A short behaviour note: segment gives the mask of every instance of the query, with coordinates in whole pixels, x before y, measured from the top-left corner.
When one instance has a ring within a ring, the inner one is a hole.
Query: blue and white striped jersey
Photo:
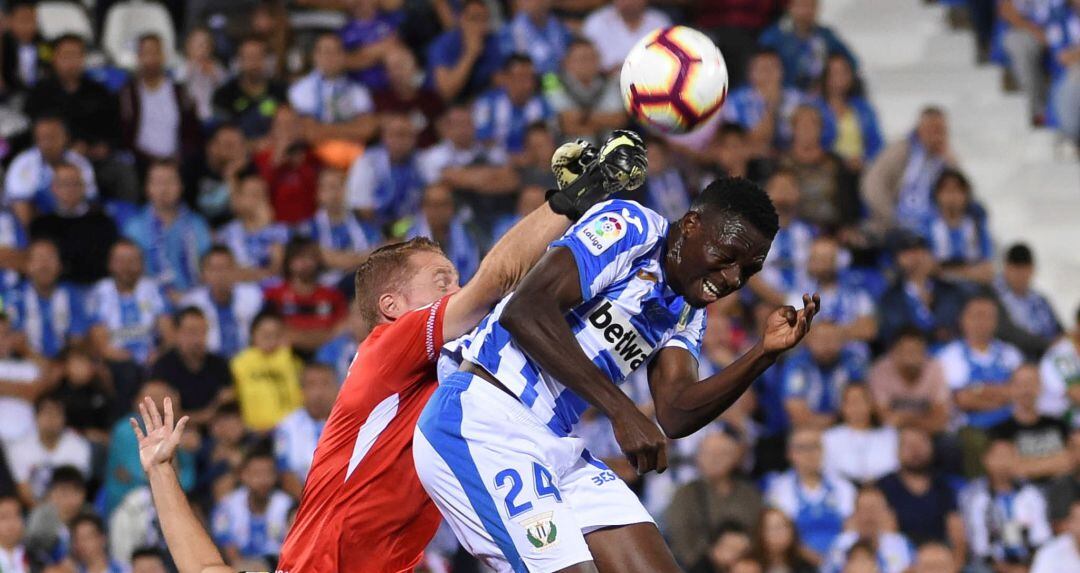
[[[648,361],[662,347],[682,347],[698,357],[705,324],[705,310],[693,308],[667,286],[662,261],[665,252],[668,222],[656,213],[632,201],[612,200],[596,205],[561,238],[552,243],[552,247],[565,247],[571,251],[577,264],[584,302],[565,315],[578,343],[589,358],[617,384]],[[588,403],[547,374],[521,351],[498,321],[509,297],[506,297],[464,341],[461,350],[464,359],[479,365],[496,377],[559,436],[571,435]]]

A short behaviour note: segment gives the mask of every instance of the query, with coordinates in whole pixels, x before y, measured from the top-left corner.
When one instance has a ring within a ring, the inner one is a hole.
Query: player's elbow
[[[658,405],[655,412],[656,420],[665,436],[669,439],[681,439],[693,434],[696,430],[685,416],[681,416],[668,407],[662,407]]]
[[[528,308],[531,304],[526,300],[528,295],[519,291],[513,294],[507,302],[499,318],[499,324],[509,332],[512,336],[516,338],[522,333],[528,332],[527,324],[530,320]]]

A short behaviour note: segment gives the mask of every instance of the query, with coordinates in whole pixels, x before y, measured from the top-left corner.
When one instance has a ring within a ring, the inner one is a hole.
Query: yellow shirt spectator
[[[302,397],[299,378],[303,363],[288,347],[282,347],[268,354],[257,348],[249,348],[236,355],[230,362],[242,416],[246,426],[255,431],[267,431],[273,429],[286,416],[302,406]]]

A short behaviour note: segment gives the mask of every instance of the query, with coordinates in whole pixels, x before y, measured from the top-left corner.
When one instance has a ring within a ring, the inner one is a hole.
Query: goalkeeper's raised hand
[[[548,193],[548,200],[553,211],[575,220],[597,203],[604,200],[611,194],[640,187],[643,183],[647,172],[647,161],[644,143],[635,132],[616,129],[599,150],[590,144],[581,140],[565,144],[557,149],[552,158],[552,166],[559,188]]]

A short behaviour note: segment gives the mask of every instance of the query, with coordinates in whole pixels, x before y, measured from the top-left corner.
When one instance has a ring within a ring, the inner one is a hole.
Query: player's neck
[[[666,247],[665,256],[662,264],[665,278],[670,288],[677,293],[683,292],[683,287],[674,271],[681,259],[680,249],[681,241],[681,229],[677,221],[672,223],[669,227],[665,242]]]

